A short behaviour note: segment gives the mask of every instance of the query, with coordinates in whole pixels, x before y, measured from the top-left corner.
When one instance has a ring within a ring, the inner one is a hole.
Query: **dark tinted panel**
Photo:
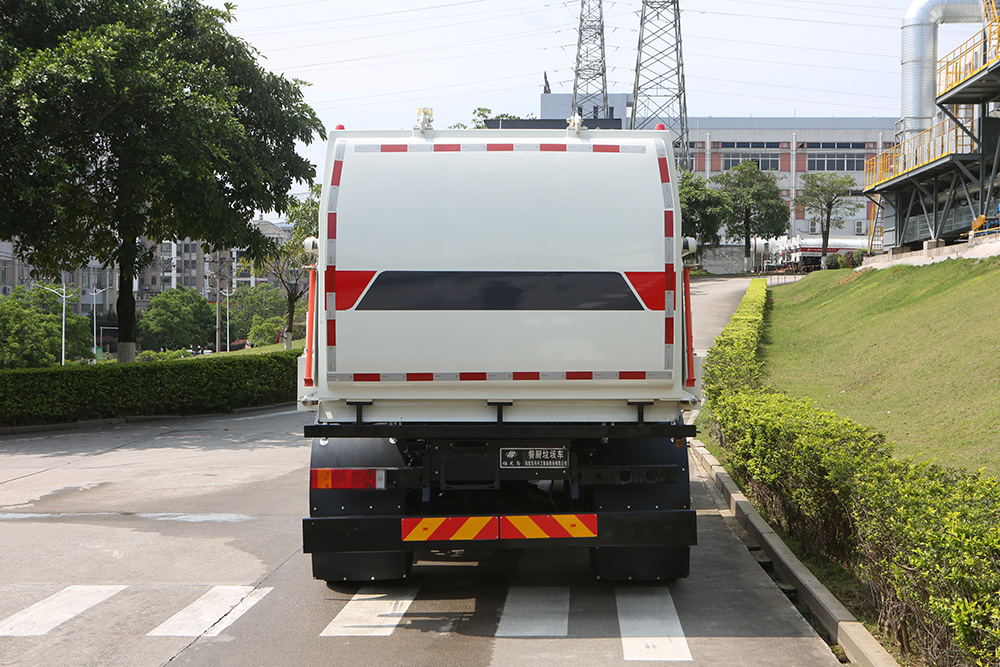
[[[516,310],[520,311],[585,310],[644,310],[622,274],[611,272],[446,272],[388,271],[379,274],[358,305],[357,310]]]

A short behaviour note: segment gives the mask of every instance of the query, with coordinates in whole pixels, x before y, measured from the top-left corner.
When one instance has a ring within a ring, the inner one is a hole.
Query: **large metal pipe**
[[[902,80],[901,100],[902,108],[902,138],[905,139],[931,126],[937,110],[935,105],[937,68],[938,26],[943,23],[975,23],[984,21],[984,0],[914,0],[907,10],[902,27],[902,48],[901,52]]]

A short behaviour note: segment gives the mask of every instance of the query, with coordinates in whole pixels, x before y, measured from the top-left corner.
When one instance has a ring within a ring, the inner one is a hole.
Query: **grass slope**
[[[768,383],[790,395],[815,399],[819,406],[880,430],[896,443],[897,456],[911,455],[973,470],[984,468],[989,475],[1000,476],[1000,257],[981,260],[952,260],[921,267],[902,266],[859,273],[843,270],[816,272],[798,282],[773,288],[773,308],[768,318],[763,351]]]

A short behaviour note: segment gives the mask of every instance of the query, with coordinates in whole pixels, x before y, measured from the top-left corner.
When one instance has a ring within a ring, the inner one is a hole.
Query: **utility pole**
[[[580,19],[571,115],[577,113],[586,118],[609,118],[606,72],[605,47],[602,0],[581,0]]]
[[[662,122],[673,135],[676,162],[684,168],[690,168],[685,85],[683,66],[679,0],[643,0],[641,19],[631,122],[632,129],[642,129]]]

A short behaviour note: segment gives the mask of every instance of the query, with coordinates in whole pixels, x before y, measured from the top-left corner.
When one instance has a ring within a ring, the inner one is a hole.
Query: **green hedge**
[[[1000,480],[914,460],[896,460],[881,434],[800,400],[767,389],[760,381],[761,362],[757,348],[763,332],[766,287],[763,280],[754,280],[735,317],[718,338],[705,363],[705,394],[730,470],[753,500],[805,548],[838,560],[865,584],[866,602],[876,611],[884,630],[906,653],[915,653],[934,665],[1000,665]]]
[[[296,360],[299,352],[278,352],[258,355],[219,355],[172,361],[14,370],[0,372],[0,426],[63,423],[89,419],[142,415],[170,415],[225,412],[238,408],[294,401],[296,392]]]

